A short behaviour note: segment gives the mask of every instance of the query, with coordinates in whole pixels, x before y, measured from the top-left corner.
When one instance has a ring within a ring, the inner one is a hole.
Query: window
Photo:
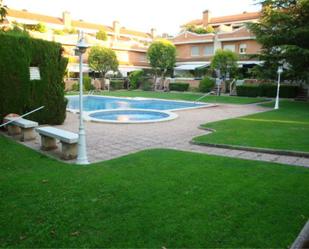
[[[232,45],[224,45],[223,49],[225,50],[229,50],[233,52],[235,52],[235,45],[231,44]]]
[[[118,51],[120,52],[116,52],[117,58],[120,62],[129,62],[129,56],[128,52],[124,52],[120,51],[122,52]]]
[[[199,47],[195,46],[191,47],[191,56],[199,56]]]
[[[245,44],[240,44],[239,50],[239,54],[246,54],[247,50],[247,45]]]
[[[204,50],[204,55],[209,56],[214,54],[214,46],[212,45],[208,45],[210,46],[206,46]]]
[[[140,54],[139,59],[140,62],[147,62],[146,54]]]

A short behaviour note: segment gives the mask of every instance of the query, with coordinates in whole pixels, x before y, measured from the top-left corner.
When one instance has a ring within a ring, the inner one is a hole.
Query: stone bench
[[[63,130],[52,127],[40,127],[42,128],[37,128],[36,131],[40,134],[41,138],[41,149],[45,151],[47,151],[52,150],[57,148],[56,141],[57,140],[61,141],[62,147],[62,153],[61,158],[65,160],[75,159],[77,156],[77,152],[78,134]]]
[[[4,118],[8,121],[14,121],[9,124],[8,125],[8,131],[9,135],[14,136],[12,135],[17,135],[21,134],[21,141],[29,141],[35,139],[35,137],[34,128],[38,126],[38,123],[33,121],[21,118]]]

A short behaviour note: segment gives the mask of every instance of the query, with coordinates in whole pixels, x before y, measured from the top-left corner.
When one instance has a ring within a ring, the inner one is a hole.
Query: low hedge
[[[215,86],[215,80],[209,77],[205,77],[200,81],[199,86],[199,91],[202,92],[210,92]]]
[[[172,91],[188,91],[189,87],[189,83],[186,83],[176,82],[174,83],[170,83],[169,85],[169,89]]]
[[[117,90],[124,89],[124,81],[122,80],[111,80],[110,82],[110,86],[112,90]]]
[[[237,92],[237,96],[252,97],[276,97],[277,91],[277,85],[275,84],[264,84],[256,85],[250,84],[252,85],[247,85],[237,86],[236,88]],[[289,85],[281,85],[280,88],[280,97],[285,98],[295,98],[297,95],[299,90],[299,86]]]

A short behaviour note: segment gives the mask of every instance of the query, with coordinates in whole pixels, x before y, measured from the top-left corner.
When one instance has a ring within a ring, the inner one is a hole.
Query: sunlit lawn
[[[84,167],[66,164],[53,160],[14,142],[0,136],[0,247],[34,247],[39,248],[56,247],[84,248],[97,247],[149,248],[223,248],[287,248],[294,240],[309,216],[309,169],[279,165],[268,163],[235,159],[159,149],[141,152],[117,159]]]
[[[265,148],[309,152],[309,103],[289,101],[282,101],[279,110],[275,110],[243,117],[216,122],[203,125],[205,127],[211,128],[217,130],[214,133],[198,137],[193,140],[202,143],[225,144],[241,146]],[[274,103],[262,104],[268,107],[272,107]]]

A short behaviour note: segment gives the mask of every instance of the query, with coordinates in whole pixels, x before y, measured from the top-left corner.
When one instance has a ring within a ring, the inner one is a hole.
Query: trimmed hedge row
[[[261,84],[259,85],[247,85],[237,86],[236,88],[237,92],[237,96],[252,97],[276,97],[277,91],[277,85],[275,84]],[[294,98],[298,95],[299,88],[298,86],[290,85],[281,85],[280,88],[280,97],[285,98]]]
[[[7,114],[12,113],[23,114],[44,105],[45,108],[28,116],[29,119],[34,120],[42,124],[61,124],[65,119],[67,100],[64,96],[64,87],[63,78],[67,64],[67,59],[62,57],[62,48],[60,44],[31,38],[26,36],[7,34],[0,31],[0,96],[1,100],[0,109],[0,121]],[[41,80],[30,80],[29,66],[39,67]]]
[[[111,80],[110,83],[111,89],[114,90],[124,89],[124,81],[122,80]]]
[[[187,91],[189,88],[189,83],[186,83],[176,82],[174,83],[170,83],[169,85],[169,89],[172,91]]]

